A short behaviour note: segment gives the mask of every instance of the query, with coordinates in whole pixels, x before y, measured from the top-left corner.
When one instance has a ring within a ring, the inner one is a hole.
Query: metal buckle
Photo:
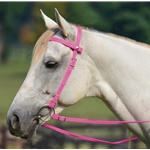
[[[76,50],[80,49],[79,48],[79,46],[76,46]]]
[[[79,53],[83,52],[82,51],[82,48],[78,46],[76,46],[74,50],[75,50]]]

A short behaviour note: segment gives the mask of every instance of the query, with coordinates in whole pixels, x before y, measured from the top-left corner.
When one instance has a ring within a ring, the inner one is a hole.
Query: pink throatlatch
[[[82,33],[81,27],[77,26],[77,36],[75,44],[67,41],[66,40],[55,37],[51,37],[50,40],[51,41],[60,43],[70,48],[73,52],[72,57],[67,70],[61,83],[55,95],[51,101],[50,100],[49,107],[52,109],[54,109],[56,105],[57,104],[61,93],[69,78],[73,69],[75,66],[77,60],[76,58],[77,54],[81,54],[83,49],[80,46],[80,44]],[[94,124],[103,124],[107,125],[128,124],[143,123],[150,122],[150,121],[147,120],[143,121],[113,121],[97,120],[93,120],[78,118],[72,118],[68,117],[60,116],[57,114],[53,113],[51,117],[56,120],[62,121],[75,122],[85,123]],[[69,132],[51,125],[46,124],[42,125],[47,128],[49,128],[56,131],[69,136],[76,138],[93,142],[95,142],[107,144],[120,144],[134,140],[136,140],[139,138],[135,137],[126,139],[115,142],[112,142],[98,139],[86,136],[83,136]]]

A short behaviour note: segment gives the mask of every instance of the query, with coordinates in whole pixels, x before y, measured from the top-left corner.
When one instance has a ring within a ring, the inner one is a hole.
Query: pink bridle
[[[72,71],[75,66],[77,60],[76,58],[77,54],[81,54],[83,49],[80,47],[80,43],[82,34],[82,32],[81,28],[77,26],[77,35],[75,44],[69,42],[63,39],[55,37],[51,37],[50,40],[51,41],[60,43],[70,48],[73,52],[72,57],[67,70],[61,83],[55,95],[51,101],[50,100],[49,107],[53,110],[58,102],[60,95],[70,76]],[[72,118],[61,116],[60,116],[54,112],[51,117],[56,120],[62,121],[75,122],[85,123],[94,124],[102,124],[109,125],[126,124],[143,123],[150,122],[150,121],[113,121],[95,120],[84,119],[80,118]],[[93,142],[103,143],[108,144],[121,144],[130,141],[139,139],[137,137],[129,138],[131,139],[126,139],[119,141],[115,142],[111,142],[103,140],[101,140],[85,136],[83,136],[69,132],[53,126],[52,125],[44,124],[43,126],[51,129],[66,135],[71,136],[76,138]]]

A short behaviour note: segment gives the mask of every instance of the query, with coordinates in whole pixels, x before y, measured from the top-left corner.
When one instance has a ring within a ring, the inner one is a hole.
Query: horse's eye
[[[46,68],[52,69],[57,67],[58,65],[58,63],[53,61],[47,61],[49,62],[45,63]]]

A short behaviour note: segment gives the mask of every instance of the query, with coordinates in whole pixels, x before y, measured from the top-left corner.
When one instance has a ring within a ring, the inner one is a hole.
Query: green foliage
[[[150,19],[150,15],[149,11],[150,7],[150,3],[148,2],[105,2],[103,3],[91,3],[91,5],[99,14],[100,18],[102,18],[106,21],[102,22],[101,21],[99,22],[100,26],[96,29],[100,30],[113,33],[124,36],[143,42],[150,44],[150,25],[149,27]],[[103,24],[103,26],[100,25]]]
[[[143,42],[150,44],[150,12],[149,14],[150,6],[150,2],[0,2],[0,27],[2,24],[3,30],[3,37],[5,42],[10,44],[15,43],[27,44],[33,46],[36,41],[41,34],[46,29],[39,10],[41,9],[50,17],[55,21],[54,8],[57,8],[62,16],[67,20],[72,23],[73,23],[92,28],[105,32],[110,32],[127,37]],[[6,44],[8,48],[3,48],[5,49],[3,57],[5,57],[10,54],[7,50],[10,46]]]
[[[32,3],[28,4],[30,3],[12,2],[0,2],[0,19],[1,31],[0,36],[4,37],[3,38],[2,41],[4,42],[3,46],[4,45],[2,56],[2,60],[6,60],[10,53],[8,50],[8,49],[11,43],[16,43],[18,39],[19,29],[23,23],[29,19],[27,18],[26,17],[26,11],[28,8],[28,12],[30,10],[29,7]]]
[[[28,6],[27,4],[29,3],[24,3],[8,2],[1,2],[0,5],[0,20],[4,27],[5,32],[7,35],[7,41],[10,41],[9,37],[10,38],[14,41],[14,39],[17,39],[13,37],[16,37],[18,33],[18,28],[20,28],[20,27],[25,20],[25,10],[26,10]],[[6,32],[7,30],[7,34]]]
[[[99,15],[98,14],[91,6],[89,2],[72,2],[68,3],[68,6],[66,11],[68,12],[66,16],[65,16],[68,21],[69,19],[69,23],[70,22],[81,25],[88,27],[92,26],[90,27],[94,26],[93,25],[98,23],[98,20],[97,19]]]

